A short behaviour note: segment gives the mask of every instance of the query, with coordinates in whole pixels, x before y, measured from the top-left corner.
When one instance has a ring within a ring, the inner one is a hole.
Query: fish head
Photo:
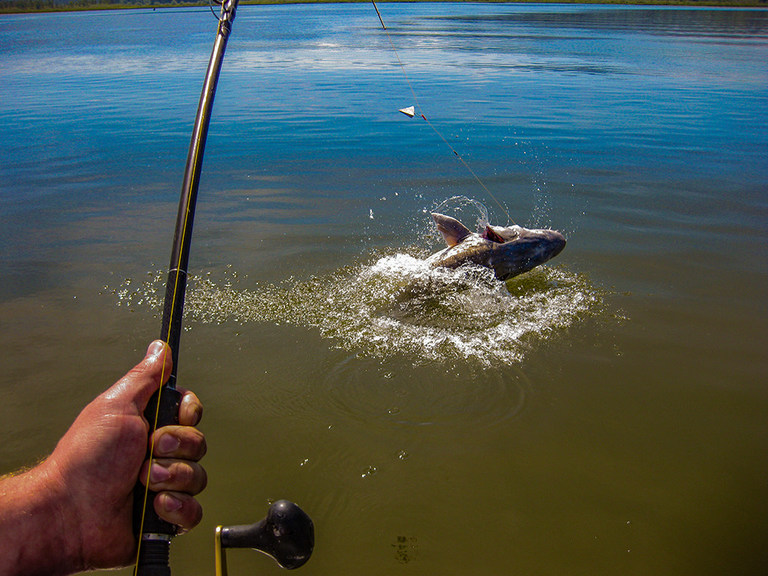
[[[503,242],[493,240],[487,258],[487,265],[493,269],[497,278],[505,280],[528,271],[539,265],[551,260],[563,250],[566,244],[566,239],[560,232],[549,229],[528,229],[518,226],[504,228],[504,235],[497,233],[502,239],[511,238]]]

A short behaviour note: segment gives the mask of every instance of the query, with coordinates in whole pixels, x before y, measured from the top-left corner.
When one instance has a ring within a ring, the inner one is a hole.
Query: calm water
[[[214,526],[258,520],[271,499],[290,498],[301,504],[317,523],[316,553],[302,574],[485,574],[758,575],[768,566],[768,114],[768,11],[558,5],[381,4],[396,55],[370,4],[278,7],[240,7],[225,63],[208,141],[191,264],[196,278],[191,287],[179,378],[205,400],[209,479],[203,525],[173,543],[174,574],[212,574]],[[135,362],[159,331],[158,296],[168,255],[189,136],[216,23],[206,9],[0,16],[0,347],[0,472],[27,464],[48,453],[82,406]],[[446,202],[472,222],[476,205],[456,196],[484,204],[492,222],[554,227],[566,233],[569,246],[550,265],[504,284],[481,275],[425,270],[419,259],[438,247],[427,212]],[[229,554],[231,575],[278,571],[261,555],[241,552]],[[485,183],[483,189],[425,122],[396,112],[415,103]]]

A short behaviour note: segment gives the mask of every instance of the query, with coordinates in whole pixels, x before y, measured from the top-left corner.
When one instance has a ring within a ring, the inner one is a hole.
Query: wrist
[[[79,524],[79,519],[72,504],[72,496],[66,483],[60,474],[52,456],[38,467],[40,475],[39,481],[47,494],[44,505],[50,524],[47,534],[57,548],[50,554],[58,559],[50,574],[71,574],[85,570],[83,557],[82,534]]]
[[[63,484],[58,481],[54,467],[46,461],[27,472],[0,480],[0,536],[4,544],[0,548],[0,576],[24,575],[29,576],[39,575],[54,576],[71,574],[81,569],[79,531],[70,529],[69,524],[71,519],[67,517],[67,499]]]

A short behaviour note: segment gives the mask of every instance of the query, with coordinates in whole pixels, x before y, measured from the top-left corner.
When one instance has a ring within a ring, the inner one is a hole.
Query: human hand
[[[79,562],[76,570],[113,567],[129,564],[135,560],[136,542],[133,532],[133,491],[138,479],[145,484],[150,463],[146,460],[149,426],[143,414],[150,397],[170,375],[172,362],[169,346],[156,340],[149,347],[144,359],[84,409],[58,444],[52,455],[42,465],[46,471],[50,490],[59,495],[58,516],[68,537],[69,554]],[[178,424],[157,429],[154,434],[154,459],[149,477],[149,488],[157,493],[153,505],[160,517],[186,531],[198,524],[203,516],[201,506],[194,498],[206,485],[206,473],[198,462],[206,452],[205,437],[195,427],[202,415],[202,405],[194,393],[183,391]]]

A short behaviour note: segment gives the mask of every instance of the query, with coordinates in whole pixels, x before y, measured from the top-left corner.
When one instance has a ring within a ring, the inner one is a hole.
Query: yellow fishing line
[[[134,573],[137,574],[141,547],[143,529],[145,521],[145,514],[148,497],[151,467],[154,451],[154,434],[150,438],[149,461],[141,510],[141,516],[138,534],[138,540]],[[158,401],[156,405],[153,428],[156,427],[157,421],[159,417],[160,397],[162,393],[162,383],[158,391]],[[165,362],[167,355],[167,346],[163,352],[161,376],[160,383],[164,382]]]
[[[148,497],[152,461],[154,457],[154,433],[150,437],[149,460],[149,464],[146,477],[145,487],[142,504],[135,565],[133,574],[137,574],[138,570],[141,547],[143,529],[145,522],[146,508]],[[165,367],[169,346],[165,346],[163,351],[161,375],[161,385],[158,391],[158,396],[152,429],[156,430],[158,420],[163,386],[162,383],[165,379]],[[177,274],[177,280],[176,285],[178,285],[178,271]],[[173,308],[170,314],[172,318]],[[175,294],[176,288],[173,289]]]
[[[142,506],[134,574],[138,573],[140,555],[143,530],[145,522],[146,511],[148,496],[152,462],[154,458],[154,434],[150,437],[149,460],[149,465],[147,474]],[[165,363],[170,346],[166,346],[163,353],[161,375],[161,385],[158,390],[158,396],[152,429],[153,431],[157,429],[162,394],[163,384],[165,377]],[[168,329],[165,340],[166,344],[170,341],[170,334],[175,311],[176,297],[179,286],[180,269],[176,267],[175,276],[174,287],[169,318]],[[190,211],[188,202],[182,228],[182,238],[186,237],[186,232]],[[196,160],[194,166],[196,166]]]

